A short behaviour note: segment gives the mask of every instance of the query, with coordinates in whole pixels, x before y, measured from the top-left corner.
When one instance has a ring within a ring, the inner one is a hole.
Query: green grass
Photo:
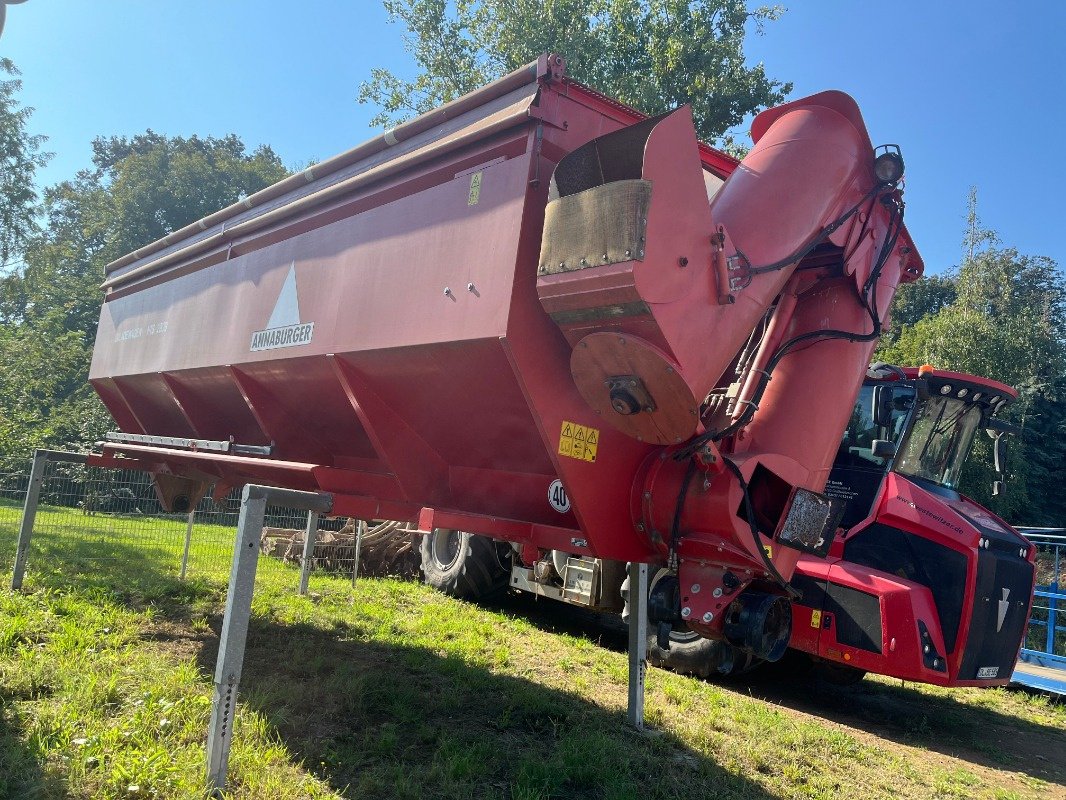
[[[648,677],[647,716],[656,733],[641,736],[625,727],[626,661],[615,636],[602,632],[607,649],[578,634],[556,607],[519,597],[487,609],[451,600],[415,583],[312,577],[310,598],[296,596],[296,570],[273,559],[261,559],[230,765],[230,796],[237,798],[844,798],[1062,798],[1066,752],[1066,708],[1012,691],[942,690],[873,678],[845,691],[771,674],[747,683],[718,686],[652,669]],[[204,745],[228,564],[223,556],[233,530],[198,526],[189,582],[175,579],[184,527],[180,522],[150,522],[143,540],[111,518],[43,509],[24,593],[0,592],[0,798],[202,798]],[[9,564],[17,515],[0,507],[0,566]]]

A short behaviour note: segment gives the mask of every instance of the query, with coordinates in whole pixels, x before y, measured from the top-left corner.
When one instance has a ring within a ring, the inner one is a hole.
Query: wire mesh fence
[[[1030,621],[1023,647],[1034,652],[1041,653],[1066,659],[1066,534],[1053,532],[1041,533],[1029,532],[1026,536],[1037,549],[1036,560],[1036,588]]]
[[[191,514],[166,513],[157,499],[150,476],[142,472],[101,469],[78,464],[47,462],[29,554],[29,573],[92,583],[94,576],[114,583],[115,574],[134,582],[163,575],[185,578],[225,580],[231,566],[241,496],[237,490],[218,500],[206,495]],[[313,571],[355,577],[357,548],[362,550],[363,571],[370,574],[412,574],[418,543],[399,523],[368,523],[359,542],[357,520],[339,518],[318,520],[309,568]],[[268,506],[261,544],[264,570],[279,568],[292,572],[295,590],[305,550],[307,512]],[[30,477],[28,473],[0,473],[0,568],[9,573],[14,562],[17,533]]]

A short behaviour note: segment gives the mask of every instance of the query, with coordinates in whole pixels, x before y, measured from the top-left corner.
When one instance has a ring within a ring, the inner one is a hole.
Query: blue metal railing
[[[1033,609],[1021,652],[1022,661],[1053,668],[1066,670],[1066,585],[1066,528],[1018,528],[1037,549],[1037,583],[1034,593]]]

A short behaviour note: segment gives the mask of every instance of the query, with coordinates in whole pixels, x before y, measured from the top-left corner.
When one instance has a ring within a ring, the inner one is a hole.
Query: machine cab
[[[1032,549],[1005,523],[957,491],[963,466],[980,431],[988,431],[996,441],[997,470],[1003,472],[1002,434],[1012,427],[994,418],[1017,393],[996,381],[959,373],[874,365],[858,396],[825,492],[846,502],[841,530],[826,560],[802,557],[792,583],[803,596],[794,606],[792,647],[845,667],[944,685],[997,685],[1008,681],[1027,619],[1033,584]]]
[[[997,469],[1001,471],[1003,451],[1001,436],[1006,426],[993,418],[1017,395],[1008,386],[980,377],[958,373],[925,371],[920,378],[917,370],[875,364],[861,388],[844,434],[825,492],[829,495],[847,501],[841,526],[847,530],[870,516],[887,472],[895,472],[931,492],[956,500],[963,467],[979,431],[987,429],[997,438]]]

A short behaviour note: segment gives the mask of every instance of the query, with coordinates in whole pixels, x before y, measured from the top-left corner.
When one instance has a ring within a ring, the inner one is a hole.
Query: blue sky
[[[794,98],[832,87],[847,91],[857,98],[875,142],[899,142],[907,161],[907,222],[931,273],[959,262],[968,186],[978,186],[981,221],[1024,253],[1051,256],[1066,268],[1062,198],[1066,177],[1066,43],[1066,2],[909,2],[873,4],[835,0],[793,0],[786,14],[747,44],[751,61],[762,61],[772,77],[795,82]],[[10,8],[0,50],[23,70],[23,102],[36,108],[31,129],[49,136],[55,159],[40,175],[42,185],[60,181],[89,163],[93,136],[134,134],[148,128],[171,135],[238,133],[249,145],[269,143],[290,167],[325,158],[369,138],[372,110],[355,102],[359,84],[376,65],[404,72],[412,69],[397,26],[389,24],[378,0],[280,2],[276,0],[31,0]]]

